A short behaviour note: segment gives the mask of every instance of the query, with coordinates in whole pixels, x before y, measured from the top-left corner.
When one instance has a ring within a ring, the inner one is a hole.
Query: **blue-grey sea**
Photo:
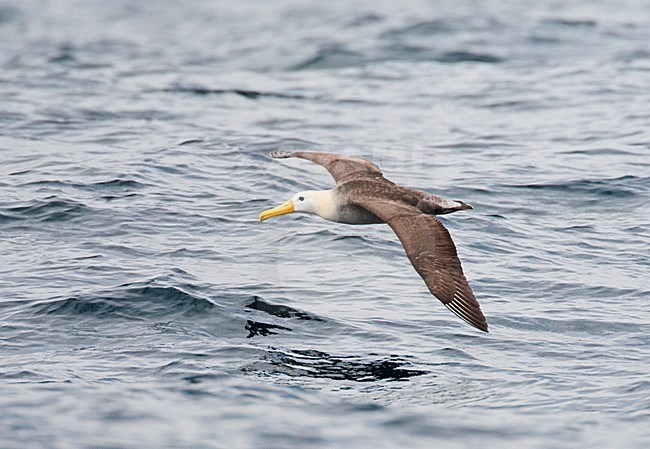
[[[301,448],[650,448],[650,4],[647,0],[597,1],[265,1],[1,0],[0,5],[0,448],[51,448]],[[337,152],[371,159],[392,181],[472,204],[475,209],[441,217],[456,242],[464,270],[490,324],[489,335],[469,327],[433,298],[407,259],[398,239],[387,225],[350,226],[296,213],[259,223],[258,212],[284,202],[299,190],[332,188],[329,173],[306,160],[270,160],[268,152],[279,149]]]

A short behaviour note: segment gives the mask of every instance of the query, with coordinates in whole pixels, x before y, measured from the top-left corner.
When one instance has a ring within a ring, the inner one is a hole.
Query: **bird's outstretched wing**
[[[388,200],[367,198],[354,202],[359,206],[363,207],[389,224],[399,238],[412,265],[425,282],[431,293],[456,315],[478,329],[488,333],[488,324],[463,272],[456,248],[448,231],[435,216],[423,214],[413,207]]]
[[[382,173],[378,166],[370,162],[360,158],[342,155],[315,152],[301,151],[295,152],[276,151],[269,153],[272,158],[289,158],[293,157],[305,159],[319,164],[327,169],[338,185],[347,180],[357,177],[383,177]]]

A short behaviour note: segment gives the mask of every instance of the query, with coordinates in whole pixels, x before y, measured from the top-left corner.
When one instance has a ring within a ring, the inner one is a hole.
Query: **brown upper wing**
[[[488,324],[463,272],[456,248],[448,231],[435,216],[424,214],[412,207],[382,199],[368,199],[354,203],[373,213],[388,223],[400,239],[408,257],[417,272],[424,280],[431,293],[455,314],[468,323],[482,331],[488,332]]]
[[[344,181],[353,177],[366,176],[381,177],[382,173],[378,166],[370,162],[360,158],[335,154],[301,151],[297,152],[276,151],[269,153],[272,158],[287,158],[296,157],[312,161],[326,168],[334,179],[337,185]]]

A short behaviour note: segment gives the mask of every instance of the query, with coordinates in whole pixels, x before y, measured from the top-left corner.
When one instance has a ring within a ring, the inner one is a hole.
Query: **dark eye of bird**
[[[304,201],[304,197],[302,196],[300,196],[299,199],[300,201]]]

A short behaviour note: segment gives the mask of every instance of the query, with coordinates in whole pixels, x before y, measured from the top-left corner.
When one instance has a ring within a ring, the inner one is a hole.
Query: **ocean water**
[[[650,6],[647,1],[534,1],[297,2],[2,0],[0,6],[0,448],[504,448],[650,448]],[[266,153],[278,149],[340,152],[372,159],[390,180],[472,204],[474,209],[441,218],[455,239],[466,274],[487,317],[491,332],[485,335],[463,323],[432,297],[409,263],[395,235],[386,225],[348,226],[297,214],[258,223],[258,212],[281,203],[300,190],[330,188],[332,181],[323,168],[303,160],[272,161]]]

